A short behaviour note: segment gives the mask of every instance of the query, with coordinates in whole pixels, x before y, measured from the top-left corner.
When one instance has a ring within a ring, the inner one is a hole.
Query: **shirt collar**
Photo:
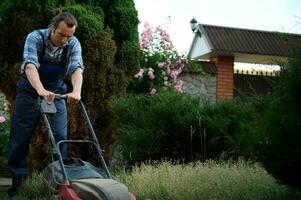
[[[67,45],[69,44],[70,40],[71,39],[68,40],[66,44],[62,47],[58,47],[52,44],[52,42],[50,40],[51,29],[49,28],[47,28],[45,33],[47,37],[47,41],[46,39],[47,45],[48,45],[52,47],[53,48],[63,48]]]

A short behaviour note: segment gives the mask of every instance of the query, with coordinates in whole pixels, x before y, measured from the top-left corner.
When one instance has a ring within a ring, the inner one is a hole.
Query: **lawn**
[[[145,164],[133,168],[130,172],[122,171],[114,175],[114,178],[126,184],[129,188],[129,190],[135,193],[138,200],[150,199],[155,200],[179,200],[220,199],[231,199],[235,200],[246,199],[269,199],[273,200],[282,199],[301,199],[301,194],[294,191],[289,187],[280,184],[257,163],[242,161],[208,161],[204,163],[198,162],[184,165],[164,161],[164,162]],[[49,199],[48,192],[43,189],[43,185],[39,174],[35,174],[25,184],[21,191],[21,195],[15,200],[29,200],[27,199],[44,200]],[[6,199],[6,193],[2,190],[0,194],[0,199]]]
[[[2,188],[1,186],[0,191],[0,198],[1,200],[5,200],[8,199],[7,194],[7,188]]]

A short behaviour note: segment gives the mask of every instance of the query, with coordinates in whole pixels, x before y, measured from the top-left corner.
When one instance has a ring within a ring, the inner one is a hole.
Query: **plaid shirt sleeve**
[[[68,76],[71,76],[76,69],[79,68],[80,68],[83,73],[84,68],[82,56],[82,51],[81,46],[79,41],[74,37],[72,43],[73,43],[72,45],[70,59],[70,63],[68,71]]]
[[[42,38],[40,34],[36,31],[29,33],[28,35],[25,42],[23,54],[23,62],[21,66],[21,73],[23,73],[25,69],[26,64],[30,63],[34,64],[37,68],[37,70],[40,66],[40,64],[38,60],[38,50],[40,47],[42,42]]]

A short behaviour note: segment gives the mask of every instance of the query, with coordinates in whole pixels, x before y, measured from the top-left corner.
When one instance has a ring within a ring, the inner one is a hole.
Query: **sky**
[[[207,24],[234,27],[243,28],[262,30],[284,32],[301,34],[301,0],[206,0],[138,0],[134,0],[140,22],[139,27],[139,32],[141,33],[144,22],[148,22],[150,25],[155,27],[159,25],[168,27],[168,32],[175,47],[180,53],[187,53],[192,42],[193,34],[190,27],[190,19],[195,18],[200,24]]]

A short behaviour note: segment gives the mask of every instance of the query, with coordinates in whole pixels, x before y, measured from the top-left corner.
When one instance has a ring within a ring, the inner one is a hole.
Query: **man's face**
[[[70,27],[66,26],[68,25],[63,21],[61,21],[58,26],[57,28],[52,28],[52,31],[50,39],[51,41],[55,46],[62,47],[67,43],[69,38],[73,36],[74,32],[75,32],[76,26]]]

